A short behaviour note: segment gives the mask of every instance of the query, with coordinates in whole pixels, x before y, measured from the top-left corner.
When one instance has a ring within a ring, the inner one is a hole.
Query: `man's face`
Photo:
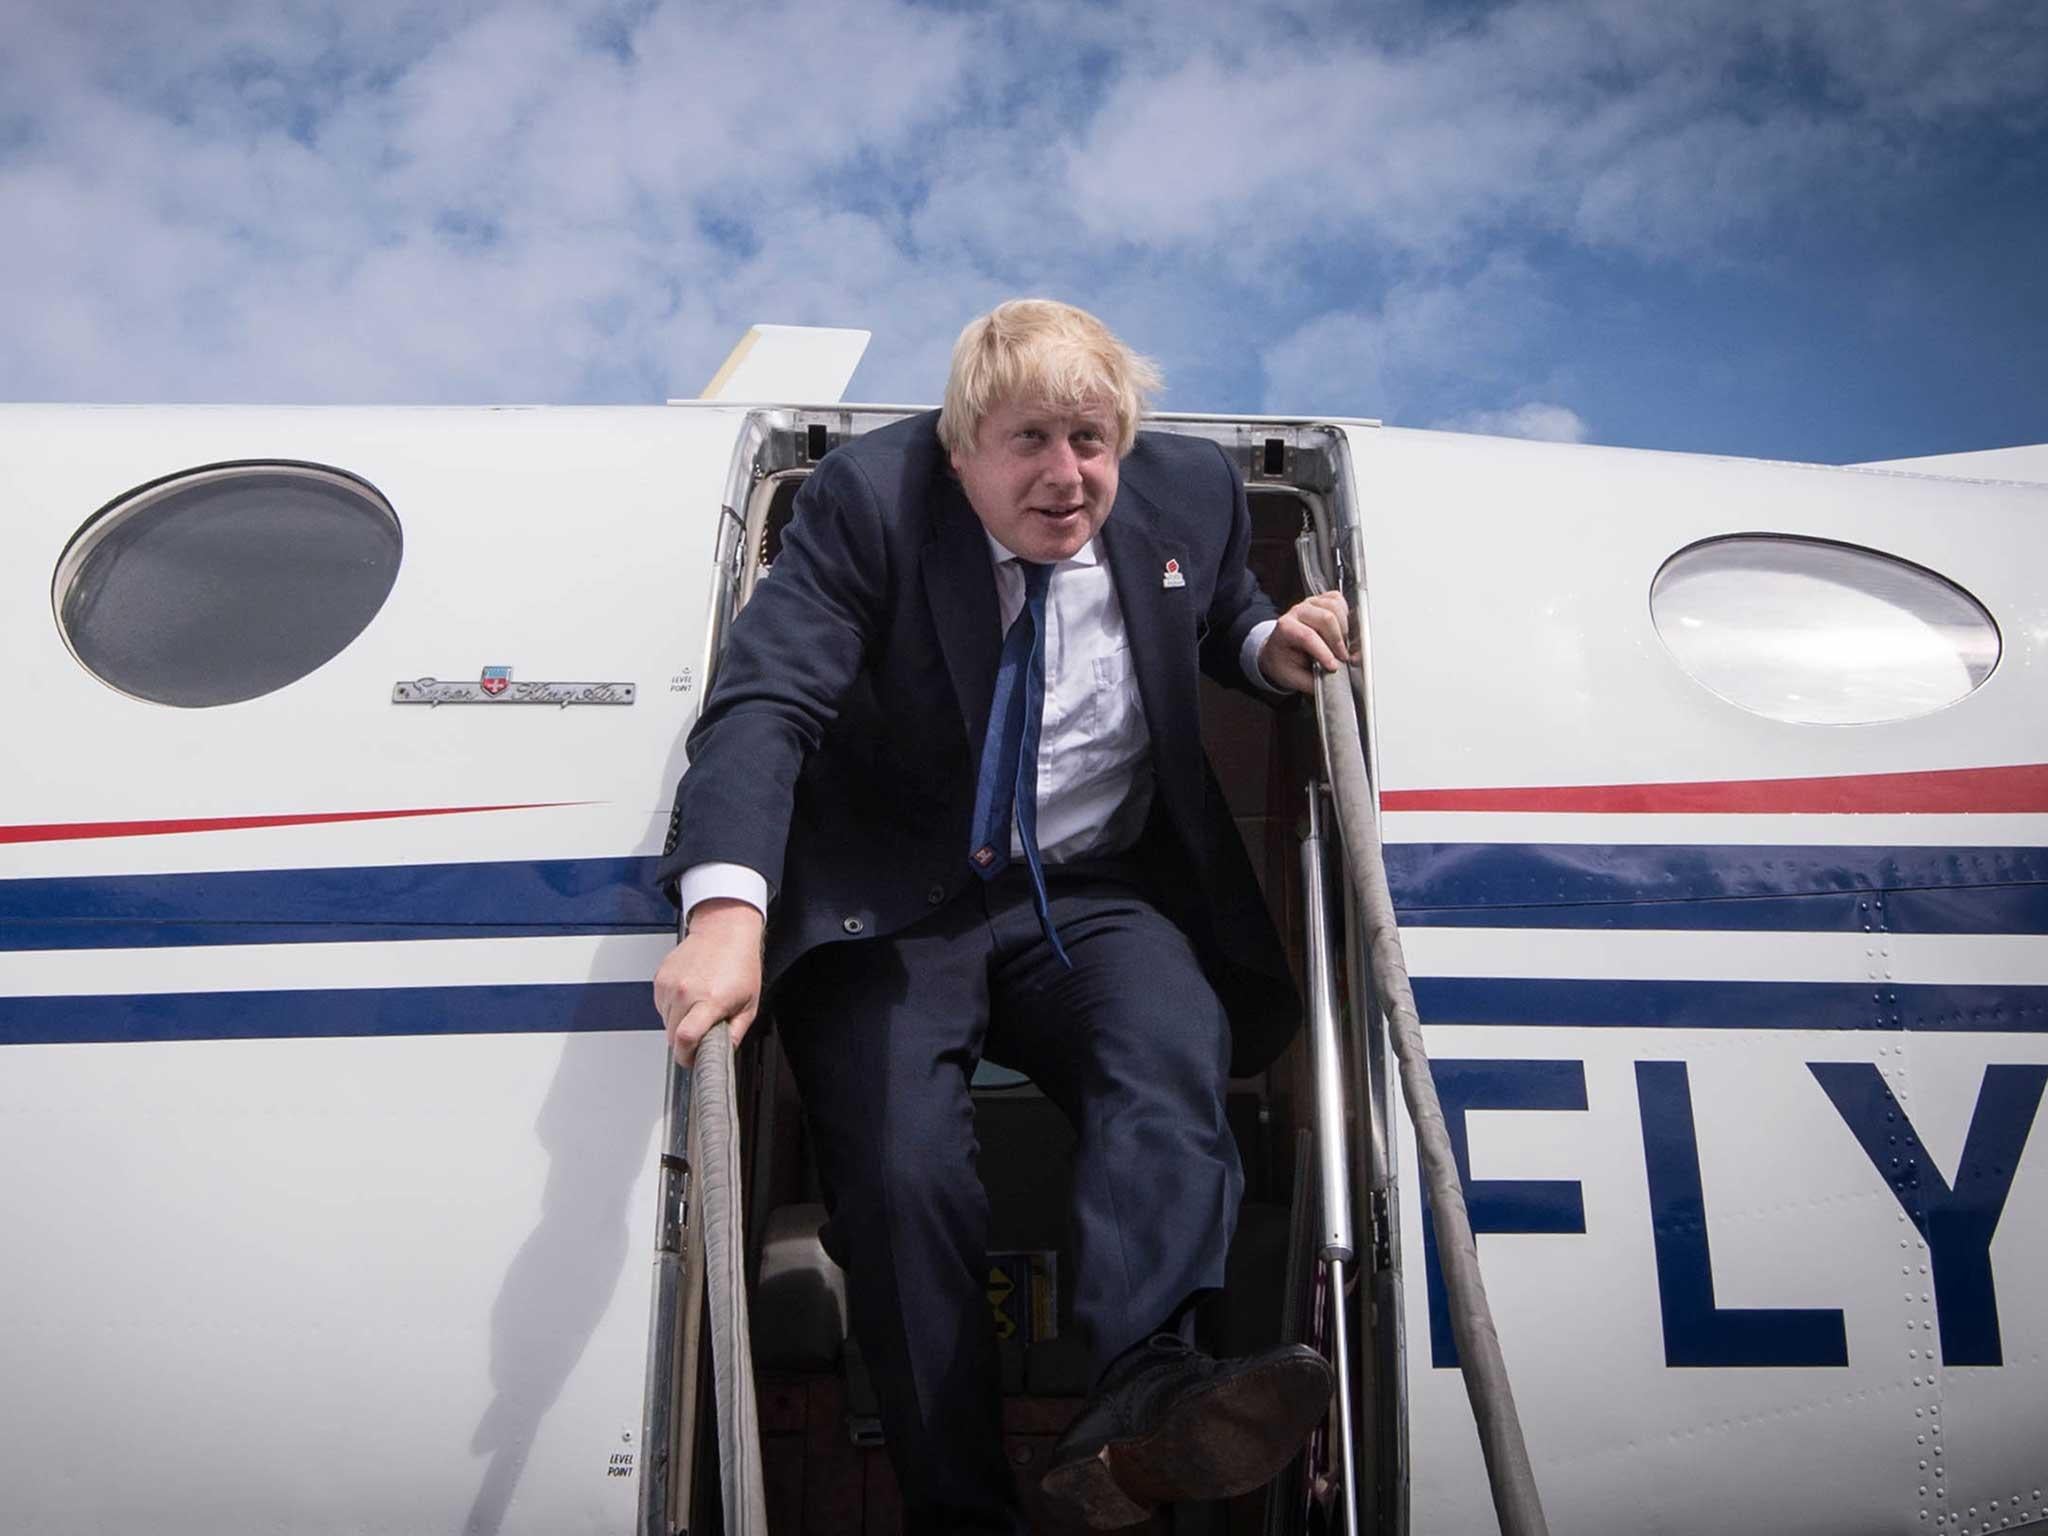
[[[954,453],[950,459],[977,516],[989,534],[1012,553],[1033,562],[1051,563],[1074,556],[1094,535],[1109,515],[1119,485],[1115,410],[1105,404],[1077,408],[1005,401],[984,415],[971,454]]]

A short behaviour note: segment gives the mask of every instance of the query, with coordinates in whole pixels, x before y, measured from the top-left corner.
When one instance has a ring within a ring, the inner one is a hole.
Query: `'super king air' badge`
[[[541,704],[565,707],[572,705],[630,705],[635,702],[636,685],[629,682],[537,682],[515,681],[510,666],[485,666],[476,682],[443,681],[430,677],[395,683],[392,695],[393,704],[495,704],[502,705]]]

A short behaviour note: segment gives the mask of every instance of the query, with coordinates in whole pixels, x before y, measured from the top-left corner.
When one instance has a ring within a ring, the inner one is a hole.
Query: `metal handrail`
[[[690,1171],[687,1155],[691,1073],[668,1062],[666,1103],[659,1166],[658,1217],[639,1481],[638,1536],[671,1536],[678,1527],[678,1511],[686,1518],[694,1484],[696,1379],[703,1301],[702,1231],[690,1217]],[[687,1393],[678,1390],[678,1382],[688,1383]]]
[[[1318,1259],[1326,1266],[1336,1384],[1337,1433],[1346,1536],[1359,1536],[1359,1499],[1351,1366],[1346,1317],[1345,1269],[1356,1258],[1349,1151],[1346,1144],[1344,1066],[1339,1026],[1325,856],[1324,812],[1320,788],[1310,785],[1307,828],[1301,844],[1306,952],[1308,1047],[1315,1092],[1315,1139],[1321,1223],[1317,1238]]]
[[[1433,1078],[1403,953],[1377,826],[1375,794],[1366,767],[1351,676],[1344,670],[1317,674],[1315,697],[1325,762],[1357,903],[1365,929],[1373,982],[1388,1024],[1433,1211],[1438,1252],[1463,1379],[1475,1418],[1500,1531],[1506,1536],[1547,1536],[1547,1528],[1505,1362],[1485,1290],[1461,1182]],[[1306,534],[1296,545],[1309,591],[1325,590],[1311,539]]]
[[[704,1325],[708,1310],[724,1527],[728,1536],[766,1536],[765,1494],[746,1293],[735,1063],[729,1028],[722,1021],[706,1033],[691,1068],[671,1066],[664,1129],[650,1359],[644,1419],[638,1536],[671,1536],[688,1528],[698,1440],[697,1405]]]
[[[728,1536],[767,1536],[765,1491],[747,1302],[740,1143],[734,1051],[729,1026],[722,1021],[712,1027],[698,1044],[693,1068],[689,1136],[690,1162],[696,1176],[710,1326],[724,1528]]]

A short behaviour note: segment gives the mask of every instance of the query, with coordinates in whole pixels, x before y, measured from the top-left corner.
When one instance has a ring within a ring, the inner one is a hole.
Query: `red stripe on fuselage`
[[[1457,811],[1700,814],[1998,814],[2048,812],[2048,764],[1828,777],[1669,783],[1499,788],[1392,790],[1381,795],[1382,809],[1389,811]]]
[[[187,833],[314,825],[452,815],[553,807],[581,802],[544,802],[526,804],[402,809],[209,818],[39,824],[0,827],[0,844],[122,837],[158,836]]]
[[[2048,764],[1828,777],[1637,784],[1390,790],[1380,797],[1387,811],[1458,811],[1689,814],[1987,814],[2048,813]],[[182,819],[36,824],[0,827],[0,844],[145,836],[358,822],[558,807],[586,802],[534,802],[515,804]]]

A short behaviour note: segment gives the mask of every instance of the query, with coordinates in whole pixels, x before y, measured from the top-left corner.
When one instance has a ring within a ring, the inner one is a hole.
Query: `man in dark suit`
[[[1141,1519],[1157,1501],[1226,1496],[1269,1480],[1324,1414],[1330,1381],[1322,1360],[1298,1346],[1239,1361],[1210,1361],[1185,1343],[1192,1304],[1220,1284],[1243,1178],[1223,1109],[1228,1072],[1259,1069],[1286,1043],[1298,1010],[1280,944],[1199,742],[1197,669],[1244,691],[1280,697],[1347,658],[1342,598],[1313,597],[1280,616],[1246,568],[1249,516],[1237,473],[1213,443],[1135,430],[1156,374],[1091,315],[1048,301],[1012,301],[969,325],[956,348],[944,409],[872,433],[828,455],[802,489],[775,566],[733,626],[730,648],[691,740],[663,882],[677,882],[688,933],[656,974],[655,996],[680,1060],[720,1018],[740,1036],[769,996],[803,1097],[830,1209],[827,1248],[842,1265],[912,1529],[1012,1531],[1020,1522],[1000,1443],[997,1359],[985,1295],[988,1206],[977,1177],[968,1080],[983,1055],[1024,1069],[1075,1125],[1076,1314],[1101,1370],[1097,1391],[1054,1453],[1043,1489],[1070,1516],[1104,1528]]]

